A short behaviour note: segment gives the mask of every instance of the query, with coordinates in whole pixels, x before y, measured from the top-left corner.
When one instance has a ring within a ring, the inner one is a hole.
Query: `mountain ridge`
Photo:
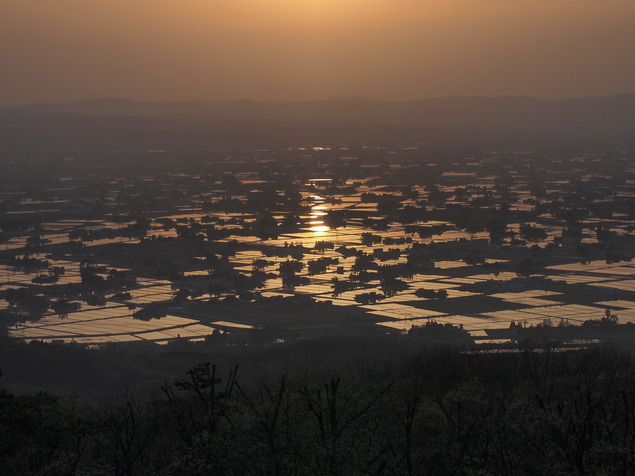
[[[452,148],[476,150],[554,148],[558,150],[595,151],[619,146],[635,148],[635,93],[621,95],[577,98],[566,100],[549,100],[520,96],[490,98],[474,96],[435,98],[412,102],[385,102],[364,98],[346,98],[309,102],[266,103],[247,100],[223,102],[145,103],[127,99],[96,99],[58,105],[44,104],[0,109],[0,157],[58,153],[68,155],[79,153],[95,154],[105,151],[184,150],[245,150],[250,148],[299,146],[309,144],[425,144],[428,149],[446,150]]]
[[[558,125],[583,126],[603,126],[631,124],[635,125],[635,94],[625,93],[611,96],[591,96],[558,100],[541,99],[528,96],[504,96],[494,97],[472,96],[451,96],[440,98],[430,98],[414,101],[386,101],[360,97],[348,97],[309,101],[264,102],[245,99],[226,101],[147,102],[124,98],[97,98],[59,104],[43,103],[24,106],[0,108],[0,114],[61,114],[176,119],[204,119],[258,121],[340,122],[355,123],[394,124],[475,127],[550,127]]]

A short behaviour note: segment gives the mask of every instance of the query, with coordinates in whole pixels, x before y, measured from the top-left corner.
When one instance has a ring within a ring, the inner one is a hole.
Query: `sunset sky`
[[[151,101],[224,100],[248,98],[258,100],[307,100],[354,96],[391,100],[408,100],[451,95],[527,95],[551,99],[635,91],[635,0],[0,0],[0,105],[69,101],[100,97],[120,97]]]

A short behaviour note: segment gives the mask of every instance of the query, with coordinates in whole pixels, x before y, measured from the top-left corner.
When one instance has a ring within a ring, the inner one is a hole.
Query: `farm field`
[[[488,332],[513,326],[576,325],[602,317],[609,309],[623,324],[635,321],[634,242],[631,235],[635,182],[628,157],[617,158],[598,171],[596,155],[549,161],[527,155],[462,159],[444,165],[414,157],[412,148],[391,151],[363,149],[342,161],[342,151],[324,149],[253,153],[251,159],[226,159],[199,165],[200,174],[184,173],[172,161],[153,163],[153,169],[139,175],[110,172],[101,178],[85,173],[81,179],[65,173],[39,179],[43,188],[23,190],[8,182],[0,184],[3,199],[0,309],[10,334],[20,339],[95,344],[142,341],[163,344],[176,339],[203,340],[218,332],[239,336],[260,329],[287,339],[305,338],[326,333],[403,332],[431,321],[463,328],[477,341],[488,342]],[[291,167],[294,160],[307,167]]]

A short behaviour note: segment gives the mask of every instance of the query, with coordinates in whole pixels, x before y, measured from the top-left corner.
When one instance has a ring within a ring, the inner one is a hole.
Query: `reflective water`
[[[406,331],[413,325],[420,325],[432,318],[441,323],[459,324],[478,337],[486,329],[507,328],[512,321],[536,324],[547,318],[554,320],[565,319],[578,323],[601,316],[605,306],[615,308],[621,322],[635,322],[635,302],[619,298],[619,291],[635,291],[635,265],[620,263],[611,265],[598,261],[585,265],[574,263],[549,267],[548,271],[558,273],[557,279],[568,283],[595,286],[607,299],[591,303],[564,303],[554,299],[554,293],[538,290],[498,293],[489,296],[497,303],[494,310],[470,309],[469,299],[480,294],[457,289],[462,285],[492,280],[505,281],[516,277],[516,273],[504,272],[495,274],[469,268],[462,260],[438,260],[429,274],[417,274],[407,283],[409,288],[374,305],[362,305],[354,300],[358,293],[383,292],[375,282],[364,288],[333,295],[332,279],[348,277],[356,258],[345,258],[333,248],[318,251],[314,249],[317,241],[331,241],[334,245],[361,248],[367,253],[391,249],[407,250],[411,243],[361,245],[361,234],[371,232],[386,240],[406,237],[405,226],[391,223],[385,231],[370,230],[353,214],[344,226],[332,229],[325,225],[324,216],[331,210],[346,210],[352,212],[374,212],[377,204],[361,202],[361,193],[381,191],[382,186],[358,186],[354,193],[339,195],[333,204],[313,190],[303,190],[303,197],[311,204],[305,228],[293,233],[287,233],[265,243],[269,246],[282,246],[286,243],[300,244],[311,250],[303,257],[304,262],[321,257],[336,258],[340,262],[321,274],[309,275],[306,268],[300,274],[310,282],[296,287],[293,293],[308,295],[319,301],[329,301],[338,308],[347,307],[363,310],[377,325]],[[26,339],[61,340],[89,343],[137,341],[144,340],[163,343],[174,337],[202,338],[217,328],[229,331],[256,327],[248,323],[219,319],[202,325],[198,319],[181,316],[182,312],[175,307],[165,318],[142,321],[132,317],[133,309],[109,300],[105,306],[95,307],[84,305],[81,310],[69,313],[64,319],[51,313],[36,322],[26,322],[11,329],[12,335]],[[61,219],[45,221],[43,237],[53,245],[69,242],[68,232],[80,226],[84,229],[114,228],[122,225],[102,220],[83,220]],[[151,303],[170,300],[175,293],[171,282],[157,279],[139,279],[139,287],[130,291],[130,304],[141,306]],[[256,218],[245,213],[203,212],[198,206],[180,207],[181,213],[167,213],[156,218],[200,222],[207,217],[223,220],[218,229],[236,227],[226,222],[236,219],[249,221]],[[254,245],[253,249],[238,251],[229,259],[236,270],[249,274],[254,260],[263,256],[255,246],[263,243],[255,236],[232,235],[217,241]],[[448,229],[428,239],[415,238],[415,242],[423,243],[489,239],[486,232],[468,234],[443,221],[430,221],[426,225],[448,225]],[[18,271],[8,266],[0,266],[2,289],[28,287],[39,272]],[[436,310],[438,304],[414,295],[418,289],[447,291],[448,310],[455,299],[465,299],[466,306],[459,312]],[[60,277],[59,284],[80,283],[78,262],[48,258],[53,266],[64,266],[66,273]],[[263,297],[291,295],[278,278],[268,280],[262,291]],[[139,242],[133,239],[105,238],[83,242],[87,250],[105,244]],[[7,251],[24,248],[27,239],[24,235],[2,245]],[[266,257],[265,272],[275,272],[285,257]],[[154,226],[148,236],[177,237],[176,231]],[[549,239],[542,246],[562,231],[559,226],[546,227]],[[308,186],[317,187],[330,183],[331,179],[316,179],[309,181]],[[382,261],[383,265],[405,263],[403,253],[399,258]],[[526,194],[519,194],[514,208],[522,210]],[[186,271],[186,276],[207,276],[207,270]],[[614,220],[615,230],[623,231],[628,221]],[[488,259],[487,264],[502,263],[506,260]],[[505,303],[511,303],[521,308],[508,309]],[[6,301],[0,301],[0,309],[8,307]],[[40,203],[24,201],[24,205],[33,206]],[[425,194],[424,188],[417,188],[418,193]],[[414,203],[403,199],[403,205]],[[252,179],[252,184],[265,182]],[[511,230],[519,231],[515,224]]]

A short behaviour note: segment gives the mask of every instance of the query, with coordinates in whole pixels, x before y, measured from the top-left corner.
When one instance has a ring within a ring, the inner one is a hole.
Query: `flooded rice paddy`
[[[301,225],[290,231],[283,230],[267,239],[239,231],[246,224],[253,224],[259,216],[252,211],[204,210],[204,202],[228,198],[228,191],[198,192],[189,203],[163,207],[160,202],[153,211],[152,222],[144,237],[98,235],[100,231],[126,226],[110,218],[71,219],[58,212],[69,200],[36,201],[23,198],[17,215],[36,213],[44,217],[39,235],[42,242],[41,250],[27,255],[50,262],[50,266],[65,268],[55,285],[71,285],[81,283],[79,255],[92,256],[94,250],[110,246],[142,246],[144,240],[156,243],[171,239],[181,253],[191,253],[191,262],[206,260],[187,244],[182,245],[179,227],[160,225],[171,221],[193,229],[213,222],[215,231],[227,233],[204,242],[212,254],[219,245],[236,248],[226,255],[233,270],[249,277],[257,260],[264,260],[260,270],[271,275],[256,292],[261,298],[306,296],[325,306],[314,309],[307,318],[304,309],[289,307],[279,317],[273,309],[268,317],[266,304],[240,302],[199,307],[196,303],[207,303],[214,293],[204,290],[181,302],[173,301],[180,281],[141,273],[124,300],[114,292],[104,294],[105,301],[61,314],[48,310],[39,320],[24,320],[10,328],[11,335],[25,340],[36,339],[90,344],[145,341],[163,344],[177,338],[200,340],[218,330],[231,333],[275,325],[309,334],[320,329],[379,329],[404,331],[431,321],[460,326],[484,342],[489,342],[487,330],[508,328],[513,321],[527,326],[564,321],[574,324],[601,317],[607,308],[612,309],[622,323],[635,321],[635,265],[627,261],[610,262],[593,258],[582,264],[578,258],[551,259],[541,270],[532,270],[531,276],[546,276],[560,283],[557,290],[509,285],[500,292],[479,290],[477,283],[510,282],[519,275],[507,266],[515,257],[491,252],[478,263],[468,263],[466,259],[441,257],[406,279],[407,286],[373,304],[355,300],[360,293],[384,293],[384,288],[374,279],[352,289],[335,292],[333,280],[345,280],[355,271],[356,255],[344,256],[342,247],[358,249],[377,259],[379,266],[406,265],[409,251],[417,245],[460,243],[462,247],[484,249],[491,235],[481,228],[469,231],[443,219],[426,219],[422,225],[438,229],[430,237],[420,237],[394,220],[380,227],[370,225],[385,218],[376,203],[364,201],[364,194],[394,195],[372,177],[341,182],[344,193],[328,193],[331,179],[319,178],[308,180],[300,187],[303,212],[299,217]],[[288,260],[288,255],[269,255],[264,248],[286,249],[294,246],[303,248],[303,269],[296,274],[301,281],[289,288],[277,274],[280,264]],[[0,267],[1,289],[29,289],[42,271],[23,269],[4,263]],[[519,247],[542,249],[563,238],[562,222],[545,213],[538,223],[546,235],[534,243],[521,243]],[[509,189],[514,198],[506,206],[518,213],[533,209],[533,195],[527,192],[527,183],[521,180]],[[447,180],[469,180],[480,195],[496,188],[496,176],[449,175]],[[412,185],[409,196],[398,196],[399,207],[417,207],[421,198],[431,198],[430,188]],[[149,304],[170,302],[166,315],[158,318],[141,319],[132,315]],[[6,253],[18,253],[28,245],[29,235],[12,236],[1,245]],[[192,265],[182,273],[181,280],[204,281],[211,273],[205,266]],[[624,235],[632,221],[614,213],[606,232]],[[122,266],[115,250],[96,265],[136,273],[135,268]],[[438,191],[447,195],[444,206],[463,205],[455,186],[445,185]],[[322,272],[308,273],[307,262],[321,258],[333,260]],[[327,215],[333,211],[345,213],[348,218],[342,226],[329,226]],[[268,181],[237,174],[238,184],[255,188]],[[446,292],[443,299],[420,297],[418,290]],[[605,221],[588,216],[584,225],[591,231],[596,224],[606,226]],[[597,243],[597,237],[585,232],[577,242],[584,244]],[[91,239],[69,238],[76,231],[98,233]],[[506,230],[510,236],[520,234],[520,223],[509,223]],[[243,204],[251,196],[233,192],[231,199]],[[213,296],[221,300],[237,293],[222,289]],[[75,246],[81,253],[54,253],[58,249]],[[273,218],[280,223],[290,214],[273,212]],[[364,243],[363,235],[371,232],[378,240]],[[185,187],[177,189],[180,195],[191,193]],[[559,185],[556,180],[546,184],[556,190]],[[630,191],[630,185],[619,192],[626,197]],[[0,309],[10,308],[3,299]]]
[[[635,321],[635,301],[618,299],[620,290],[635,292],[635,264],[607,264],[601,260],[585,264],[573,263],[548,267],[550,274],[557,273],[557,279],[570,284],[584,283],[605,294],[605,299],[588,304],[568,304],[552,299],[560,293],[543,290],[529,290],[489,294],[492,309],[510,306],[517,309],[482,310],[480,304],[472,311],[470,299],[483,294],[458,290],[462,285],[493,280],[505,281],[517,277],[513,272],[464,274],[461,270],[470,269],[463,260],[435,262],[435,269],[443,270],[446,274],[417,274],[408,282],[409,288],[376,304],[363,305],[356,302],[355,297],[361,290],[346,291],[334,297],[331,279],[349,275],[355,258],[343,258],[331,249],[304,258],[328,257],[339,258],[339,265],[327,272],[310,276],[310,284],[296,286],[291,293],[282,286],[281,278],[269,279],[260,294],[265,297],[277,296],[306,295],[320,301],[328,301],[334,306],[364,310],[374,325],[405,331],[414,325],[423,325],[431,319],[444,324],[461,325],[476,338],[482,337],[483,342],[490,342],[483,330],[508,328],[512,321],[532,325],[540,324],[547,319],[557,323],[561,318],[575,324],[600,317],[606,308],[615,309],[622,323]],[[11,328],[11,334],[17,338],[86,343],[149,341],[163,344],[174,338],[202,339],[217,329],[230,332],[241,329],[253,329],[248,314],[229,321],[223,314],[191,318],[182,316],[188,312],[175,306],[173,313],[159,319],[141,320],[132,317],[133,311],[127,304],[137,306],[171,300],[175,291],[172,282],[158,279],[139,278],[137,288],[129,291],[131,296],[125,304],[109,302],[103,306],[82,305],[82,309],[62,316],[50,313],[37,322],[25,322]],[[369,231],[361,227],[349,226],[343,230],[332,231],[310,222],[311,227],[304,232],[280,236],[277,240],[270,240],[268,244],[300,243],[311,248],[317,240],[330,240],[341,246],[359,246],[361,233]],[[463,310],[459,313],[426,309],[426,300],[415,296],[416,289],[447,290],[446,304],[459,299]],[[0,266],[4,289],[28,286],[38,273],[19,272],[8,266]],[[259,250],[237,252],[231,260],[237,271],[250,272],[254,260],[263,257]],[[80,283],[79,263],[61,260],[52,262],[56,266],[63,266],[66,271],[57,284]],[[452,240],[466,237],[456,232],[436,237],[435,241]],[[403,237],[403,230],[394,229],[386,232],[374,232],[386,237]],[[268,269],[275,270],[283,258],[268,257]],[[381,244],[363,248],[368,251],[387,248]],[[380,287],[365,287],[364,292],[381,292]],[[259,243],[257,238],[243,237],[242,242]],[[189,275],[207,276],[207,271],[191,271]],[[63,235],[50,235],[51,240],[64,240]],[[383,264],[397,264],[405,260],[395,259]],[[7,303],[0,300],[0,308],[7,308]]]

